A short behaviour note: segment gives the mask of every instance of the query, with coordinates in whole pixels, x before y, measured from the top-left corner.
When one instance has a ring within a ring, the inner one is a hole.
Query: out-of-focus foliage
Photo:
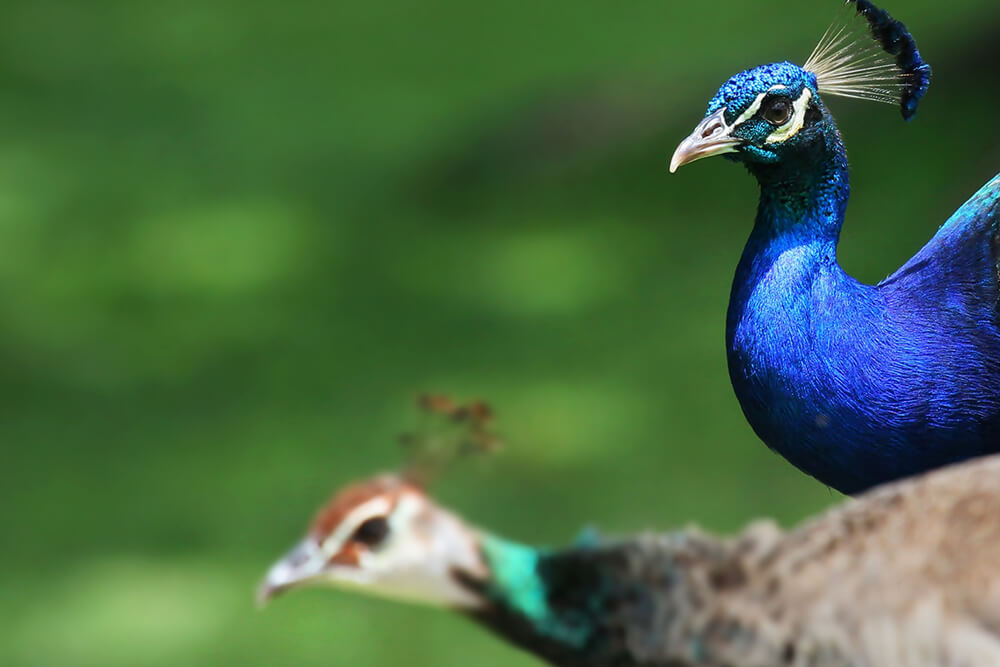
[[[340,2],[16,0],[4,3],[0,32],[0,429],[3,472],[0,511],[0,663],[7,665],[527,665],[533,662],[454,616],[323,590],[290,595],[260,614],[252,608],[252,589],[267,565],[298,537],[311,512],[336,485],[398,464],[395,434],[411,425],[413,393],[426,388],[491,400],[508,447],[497,458],[453,471],[436,492],[472,519],[515,538],[557,543],[588,522],[612,533],[693,522],[726,531],[759,514],[797,521],[836,498],[763,448],[742,419],[724,368],[723,323],[731,276],[753,216],[756,191],[745,173],[719,159],[667,176],[667,156],[698,120],[715,87],[736,70],[770,60],[805,58],[841,3],[635,2],[470,3],[447,0]],[[841,255],[848,270],[874,282],[910,256],[963,200],[1000,169],[999,79],[994,54],[1000,11],[992,0],[913,0],[893,8],[916,34],[937,76],[917,120],[906,126],[889,106],[832,101],[852,153],[855,193]]]

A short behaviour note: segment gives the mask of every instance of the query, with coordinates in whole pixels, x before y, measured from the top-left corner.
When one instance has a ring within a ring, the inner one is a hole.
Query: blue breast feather
[[[848,195],[846,160],[842,154],[816,180],[822,185],[804,199],[764,190],[756,225],[736,275],[727,326],[731,378],[747,418],[760,437],[799,468],[845,493],[856,493],[874,485],[975,456],[1000,451],[1000,339],[998,269],[1000,210],[1000,176],[989,183],[954,215],[918,254],[878,286],[863,285],[844,273],[836,261],[836,245]]]

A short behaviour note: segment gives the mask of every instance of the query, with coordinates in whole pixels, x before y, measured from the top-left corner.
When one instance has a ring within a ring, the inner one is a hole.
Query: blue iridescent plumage
[[[709,103],[706,115],[710,115],[725,107],[729,123],[733,122],[741,110],[747,108],[758,94],[777,85],[793,86],[807,84],[814,92],[818,92],[817,88],[818,84],[815,76],[790,62],[783,62],[764,65],[742,72],[734,76],[722,86]]]
[[[1000,176],[992,181],[958,211],[917,255],[878,286],[863,285],[845,273],[836,261],[836,250],[850,192],[846,151],[837,128],[820,94],[840,94],[854,84],[836,73],[819,75],[785,62],[740,73],[724,85],[709,105],[707,118],[678,150],[672,168],[718,153],[744,163],[761,185],[757,219],[736,272],[727,320],[727,346],[731,380],[747,419],[763,441],[805,472],[846,493],[855,493],[877,484],[978,455],[1000,451],[1000,243]],[[928,85],[930,73],[906,28],[870,3],[857,0],[857,11],[869,21],[873,37],[894,57],[900,84],[894,93],[905,118],[911,118]],[[889,102],[885,89],[873,89],[872,98]]]

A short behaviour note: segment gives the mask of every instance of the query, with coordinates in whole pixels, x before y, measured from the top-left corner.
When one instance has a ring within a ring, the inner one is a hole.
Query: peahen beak
[[[693,133],[680,144],[673,155],[670,166],[670,172],[675,173],[680,167],[701,159],[718,155],[735,152],[742,141],[731,136],[731,127],[727,125],[724,116],[726,109],[723,108],[703,120],[696,128]]]
[[[320,576],[324,568],[326,560],[315,540],[311,538],[306,538],[272,566],[258,587],[256,597],[258,606],[262,607],[279,594],[292,588],[315,579]]]

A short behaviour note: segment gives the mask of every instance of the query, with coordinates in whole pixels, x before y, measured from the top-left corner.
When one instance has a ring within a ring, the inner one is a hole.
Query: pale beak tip
[[[669,173],[674,174],[681,167],[704,158],[736,152],[741,141],[732,137],[732,129],[725,121],[725,107],[706,118],[696,127],[695,131],[678,146],[671,160]]]
[[[270,568],[256,590],[255,598],[257,607],[262,608],[280,594],[315,578],[319,575],[326,560],[315,541],[311,538],[306,538]]]
[[[277,594],[278,590],[276,587],[272,586],[268,580],[264,580],[257,589],[254,596],[255,602],[255,606],[259,611],[265,608],[273,597]]]

